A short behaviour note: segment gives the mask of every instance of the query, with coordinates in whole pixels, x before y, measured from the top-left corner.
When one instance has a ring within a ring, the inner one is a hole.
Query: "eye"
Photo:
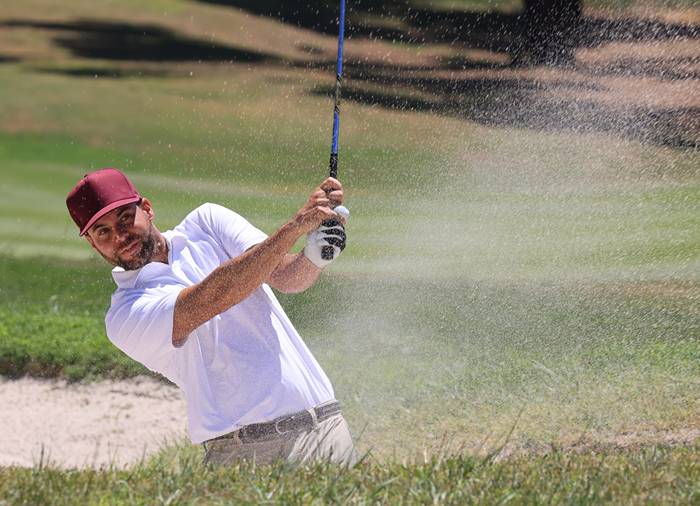
[[[133,224],[135,220],[135,214],[137,213],[130,211],[126,211],[128,212],[125,212],[119,216],[119,221],[120,225],[124,225],[122,226]]]

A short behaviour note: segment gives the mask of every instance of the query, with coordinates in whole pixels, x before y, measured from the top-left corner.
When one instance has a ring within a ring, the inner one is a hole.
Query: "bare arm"
[[[290,274],[300,269],[293,260],[289,265],[286,260],[287,253],[299,237],[315,229],[325,220],[338,217],[329,207],[330,203],[327,193],[319,187],[314,192],[303,207],[284,225],[264,241],[249,249],[239,256],[223,263],[199,283],[183,289],[176,300],[173,319],[172,344],[177,347],[182,346],[191,332],[207,321],[245,299],[264,282],[269,279],[278,266],[283,263],[280,273],[287,273],[281,276],[295,278]],[[329,178],[322,185],[343,188],[336,180]],[[299,259],[303,266],[305,259]]]
[[[248,250],[240,256],[224,262],[199,283],[183,289],[176,300],[173,321],[173,346],[180,347],[192,331],[207,321],[243,300],[265,281],[294,243],[297,237],[292,228],[288,224],[264,241]]]
[[[313,285],[320,276],[321,270],[308,260],[304,254],[302,252],[295,254],[287,254],[278,265],[268,278],[266,282],[278,290],[284,293],[298,293],[302,292]]]

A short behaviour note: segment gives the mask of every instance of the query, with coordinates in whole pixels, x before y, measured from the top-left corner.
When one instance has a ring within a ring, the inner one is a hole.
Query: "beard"
[[[118,255],[113,259],[112,263],[126,270],[134,270],[139,269],[151,261],[157,251],[158,247],[156,235],[152,225],[146,234],[142,239],[134,235],[127,238],[125,242],[129,244],[136,240],[140,240],[140,247],[131,259],[125,259]]]

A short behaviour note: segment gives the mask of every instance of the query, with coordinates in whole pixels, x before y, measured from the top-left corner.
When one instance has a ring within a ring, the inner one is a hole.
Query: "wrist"
[[[327,260],[321,257],[321,253],[317,250],[320,248],[312,243],[307,239],[307,243],[302,251],[302,255],[303,255],[307,262],[317,269],[321,270],[333,261],[331,260]]]
[[[319,272],[324,268],[318,266],[312,262],[309,258],[305,253],[304,250],[303,250],[298,253],[298,255],[301,259],[301,261],[306,269]]]
[[[300,219],[295,216],[288,221],[281,227],[281,231],[285,234],[288,234],[293,237],[295,242],[302,236],[306,234],[308,230],[304,228],[303,224]]]

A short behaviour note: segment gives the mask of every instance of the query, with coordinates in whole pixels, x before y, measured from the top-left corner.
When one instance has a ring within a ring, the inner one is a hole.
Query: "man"
[[[276,299],[270,286],[286,293],[300,292],[315,284],[323,267],[335,259],[345,246],[344,226],[333,207],[343,202],[343,186],[333,178],[325,179],[293,217],[268,237],[237,214],[216,204],[205,204],[194,210],[175,229],[162,233],[153,224],[155,213],[150,201],[140,195],[126,176],[117,169],[107,168],[85,175],[70,192],[66,201],[71,216],[90,245],[114,267],[112,274],[117,286],[105,319],[108,338],[127,355],[176,383],[184,392],[187,403],[189,435],[194,443],[204,443],[206,463],[231,464],[245,459],[267,464],[280,458],[294,463],[319,458],[352,465],[355,454],[350,434],[329,380],[300,337]],[[305,249],[296,255],[288,253],[298,238],[308,234]]]

